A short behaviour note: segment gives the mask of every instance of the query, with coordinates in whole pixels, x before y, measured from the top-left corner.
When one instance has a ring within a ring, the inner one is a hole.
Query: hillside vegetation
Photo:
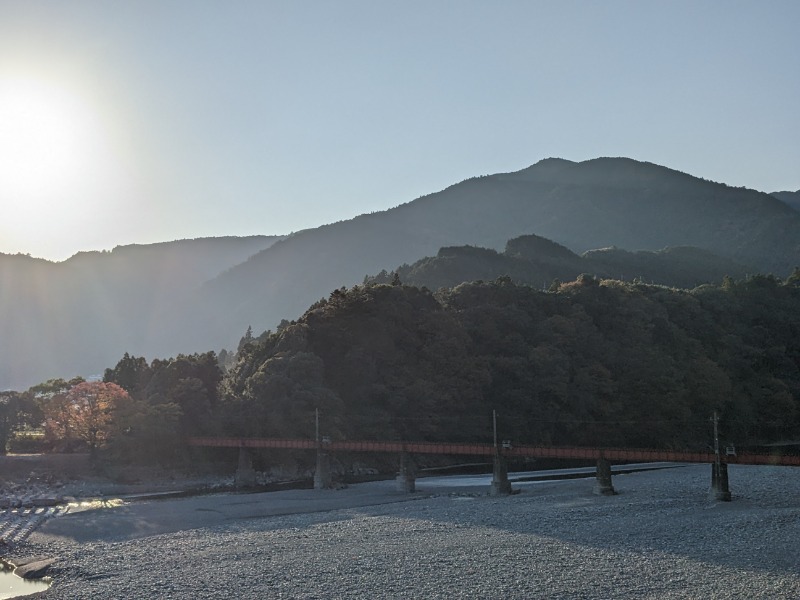
[[[209,347],[230,347],[232,331],[239,335],[251,324],[257,331],[273,328],[282,319],[296,318],[306,307],[331,289],[358,284],[367,276],[436,255],[440,248],[469,245],[501,251],[508,240],[531,233],[552,240],[577,253],[614,246],[634,251],[692,246],[746,266],[749,273],[771,273],[784,278],[800,263],[800,215],[775,197],[759,192],[715,183],[652,164],[621,158],[602,158],[579,163],[558,159],[547,159],[519,172],[473,178],[395,208],[295,234],[255,256],[205,285],[188,311],[181,309],[165,327],[164,349],[182,339]],[[200,336],[196,323],[204,323]]]
[[[740,278],[747,274],[748,268],[729,260],[719,257],[708,251],[690,247],[668,248],[656,252],[648,251],[631,252],[614,247],[589,251],[580,256],[559,244],[534,235],[527,235],[510,240],[503,252],[471,246],[441,248],[436,256],[423,258],[411,265],[400,266],[392,273],[382,272],[374,276],[365,278],[365,283],[390,283],[396,274],[403,283],[435,290],[441,287],[453,287],[463,282],[494,279],[507,276],[517,283],[546,289],[555,280],[570,281],[585,273],[607,279],[653,283],[688,289],[707,283],[721,283],[725,276]]]
[[[443,442],[485,442],[492,439],[492,412],[497,411],[500,438],[523,444],[649,447],[707,450],[711,440],[710,416],[716,411],[721,417],[722,444],[748,445],[800,439],[800,270],[783,282],[771,276],[756,276],[685,290],[583,276],[545,291],[515,284],[507,277],[436,291],[404,285],[371,284],[337,289],[310,307],[298,321],[284,323],[278,332],[243,338],[236,358],[226,371],[214,351],[151,361],[127,354],[97,382],[51,380],[21,392],[0,392],[0,446],[18,442],[15,433],[44,425],[45,441],[53,450],[85,448],[119,462],[162,463],[188,457],[187,436],[314,438],[316,410],[321,416],[321,433],[334,439],[425,440]]]
[[[709,418],[715,410],[721,413],[726,440],[739,443],[782,439],[800,433],[800,286],[796,274],[785,283],[761,276],[688,291],[583,277],[546,293],[502,279],[486,283],[466,283],[438,293],[403,285],[370,285],[338,290],[313,306],[295,323],[259,343],[248,344],[220,385],[220,430],[229,435],[312,437],[314,409],[322,410],[326,434],[344,438],[482,441],[490,440],[492,410],[498,411],[502,436],[521,443],[696,448],[706,448],[709,441]]]

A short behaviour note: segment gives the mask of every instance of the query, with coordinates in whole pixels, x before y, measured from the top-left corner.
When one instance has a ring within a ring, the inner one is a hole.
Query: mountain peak
[[[553,168],[551,167],[561,168],[577,164],[576,162],[558,157],[549,157],[539,161],[530,167],[531,168],[535,167],[540,168]]]
[[[561,158],[552,157],[543,159],[532,165],[519,171],[506,174],[512,176],[516,179],[534,179],[547,178],[560,176],[580,163]]]

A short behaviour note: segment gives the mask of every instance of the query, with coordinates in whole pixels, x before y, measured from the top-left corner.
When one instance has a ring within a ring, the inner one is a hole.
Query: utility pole
[[[712,470],[712,494],[716,500],[731,501],[731,495],[729,487],[727,463],[722,464],[719,445],[719,427],[718,429],[719,417],[717,411],[714,411],[712,420],[713,424],[715,461]]]
[[[494,446],[493,469],[493,476],[490,491],[491,496],[512,494],[511,485],[508,479],[506,462],[505,457],[501,455],[497,439],[497,423],[496,410],[493,410],[493,442]]]
[[[319,415],[319,409],[315,407],[315,434],[317,453],[316,469],[314,475],[314,489],[327,489],[331,487],[332,483],[330,464],[330,459],[326,448],[323,448],[322,440],[320,436]]]
[[[719,441],[718,432],[718,427],[719,417],[717,411],[714,411],[713,418],[714,444],[715,461],[718,466],[721,462],[720,459]]]
[[[496,410],[493,409],[493,445],[494,443],[495,454],[499,453],[498,452],[497,431],[497,427]]]

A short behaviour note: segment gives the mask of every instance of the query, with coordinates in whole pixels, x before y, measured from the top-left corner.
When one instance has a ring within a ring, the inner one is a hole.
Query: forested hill
[[[313,437],[313,410],[321,409],[324,433],[335,438],[455,441],[490,441],[492,410],[498,410],[500,435],[519,443],[692,448],[706,449],[710,442],[709,417],[716,409],[722,415],[723,443],[774,441],[800,435],[800,273],[784,283],[764,275],[688,291],[585,277],[560,286],[556,292],[543,292],[502,279],[486,283],[469,283],[438,293],[403,285],[371,285],[336,291],[313,306],[295,323],[259,343],[248,344],[221,384],[215,432],[227,435]]]
[[[56,263],[23,255],[0,255],[0,390],[25,387],[50,378],[98,374],[126,351],[153,354],[148,342],[154,331],[161,327],[160,316],[177,306],[185,306],[191,302],[195,291],[203,282],[236,265],[275,242],[277,237],[253,236],[244,238],[228,237],[187,240],[156,244],[120,246],[105,252],[82,252],[63,262]]]
[[[435,290],[441,287],[453,287],[463,282],[494,279],[508,275],[514,282],[545,289],[555,280],[570,281],[583,272],[605,279],[633,280],[689,289],[708,283],[721,283],[725,276],[740,278],[753,270],[728,259],[721,258],[708,251],[690,247],[668,248],[654,252],[646,251],[631,252],[612,247],[587,252],[580,256],[565,247],[535,235],[529,235],[510,240],[503,252],[471,246],[448,247],[440,249],[436,256],[423,258],[413,264],[400,266],[392,274],[384,271],[364,281],[374,283],[391,283],[396,273],[402,283]]]
[[[620,158],[602,158],[579,163],[549,158],[519,172],[473,178],[387,211],[367,215],[295,234],[205,285],[189,309],[177,311],[163,328],[162,355],[187,349],[230,347],[250,324],[257,331],[273,328],[282,318],[295,319],[307,305],[336,288],[361,282],[365,276],[434,255],[442,247],[470,245],[502,250],[509,239],[532,233],[555,241],[576,252],[615,246],[633,251],[690,245],[751,267],[755,271],[786,277],[800,261],[800,215],[775,197],[759,192],[715,183],[649,163]]]

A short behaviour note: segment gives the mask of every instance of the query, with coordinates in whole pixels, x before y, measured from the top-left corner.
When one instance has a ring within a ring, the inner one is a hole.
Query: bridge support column
[[[512,493],[511,483],[508,479],[506,458],[499,454],[495,454],[493,465],[493,477],[490,490],[490,495],[494,496],[503,495],[508,495]]]
[[[234,482],[237,488],[253,487],[256,482],[256,478],[252,463],[252,457],[249,450],[242,445],[239,450],[239,456],[237,469]]]
[[[731,493],[729,489],[728,466],[727,462],[717,461],[712,464],[712,483],[709,495],[715,500],[720,501],[731,501]]]
[[[598,495],[615,495],[616,493],[613,487],[612,480],[612,475],[610,463],[602,456],[597,460],[596,481],[594,489],[594,493]]]
[[[400,455],[400,468],[396,480],[396,490],[403,493],[411,493],[415,492],[415,476],[413,463],[405,452]]]
[[[332,487],[332,479],[330,465],[330,457],[328,453],[320,449],[317,451],[316,464],[316,469],[314,475],[314,490],[329,489]]]

